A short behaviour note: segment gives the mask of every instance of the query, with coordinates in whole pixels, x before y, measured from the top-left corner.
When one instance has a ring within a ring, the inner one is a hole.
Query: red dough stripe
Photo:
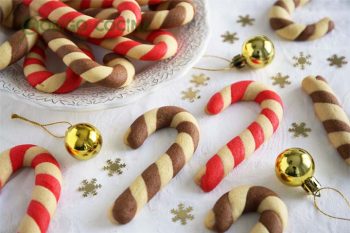
[[[31,167],[35,168],[38,164],[42,163],[47,162],[51,163],[57,166],[58,168],[59,166],[59,165],[55,158],[54,157],[53,158],[51,154],[47,153],[43,153],[38,155],[32,160]]]
[[[279,120],[276,114],[276,113],[271,110],[267,108],[266,108],[262,110],[261,113],[262,114],[268,118],[271,123],[271,124],[273,127],[273,131],[275,132],[279,125]]]
[[[245,156],[245,150],[244,145],[240,137],[237,136],[228,143],[227,142],[227,146],[230,150],[232,155],[233,155],[234,159],[234,167],[235,167],[241,163],[244,160]]]
[[[279,95],[273,91],[269,90],[268,90],[260,92],[257,96],[256,95],[255,101],[260,104],[265,100],[270,99],[274,100],[278,102],[283,106],[283,103]]]
[[[207,162],[206,167],[206,172],[201,181],[201,187],[203,191],[208,192],[210,191],[223,179],[224,175],[224,167],[222,163],[221,158],[217,155],[215,155]]]
[[[217,93],[212,96],[207,105],[207,112],[211,114],[215,114],[220,113],[223,109],[224,105],[224,101],[222,96],[221,93]]]
[[[138,45],[140,45],[140,43],[135,41],[126,41],[121,43],[120,43],[114,48],[114,52],[119,53],[117,54],[125,55],[127,54],[129,50]]]
[[[260,125],[256,122],[253,122],[249,127],[248,125],[248,129],[251,133],[254,139],[255,143],[255,150],[259,148],[260,146],[264,141],[264,134],[263,130]]]
[[[135,15],[136,17],[136,21],[139,22],[141,21],[141,15],[139,6],[131,2],[123,2],[119,4],[117,8],[118,12],[122,12],[123,11],[128,10],[132,11]],[[134,23],[136,27],[136,22],[128,22],[130,25],[127,26],[129,26],[133,24]]]
[[[146,54],[140,58],[140,60],[155,61],[162,59],[166,53],[168,48],[167,49],[167,44],[163,42],[160,42],[155,46]]]
[[[58,19],[57,24],[60,25],[62,26],[60,27],[67,27],[69,23],[77,17],[83,15],[80,12],[72,11],[70,12],[69,12],[63,15]],[[79,25],[75,25],[73,26],[77,26]]]
[[[28,82],[34,87],[39,84],[41,83],[53,75],[53,73],[48,71],[38,71],[40,72],[31,73],[31,74],[27,76]]]
[[[27,214],[33,218],[39,227],[41,232],[44,233],[47,231],[48,226],[50,222],[50,215],[46,208],[40,203],[34,200],[32,200],[29,205],[27,210]]]
[[[10,158],[13,172],[17,171],[17,170],[23,166],[24,157],[27,150],[34,146],[32,145],[23,145],[15,147],[10,150]]]
[[[34,65],[34,64],[39,65],[44,65],[44,64],[41,60],[34,58],[26,58],[23,64],[23,66]]]
[[[35,185],[41,186],[46,188],[52,192],[56,198],[57,202],[58,202],[60,196],[61,190],[61,186],[59,181],[54,177],[50,175],[46,174],[38,174],[35,179]]]
[[[242,81],[235,83],[231,85],[231,102],[232,104],[237,102],[241,100],[243,97],[248,87],[253,81]]]
[[[45,3],[40,7],[40,8],[38,12],[42,17],[47,18],[52,12],[53,11],[59,8],[67,6],[65,4],[60,1],[49,1]]]

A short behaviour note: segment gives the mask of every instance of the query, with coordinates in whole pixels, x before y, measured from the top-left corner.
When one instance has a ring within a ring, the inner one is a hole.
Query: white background
[[[269,27],[267,13],[273,1],[250,0],[242,1],[223,0],[209,2],[212,31],[211,39],[207,53],[229,58],[239,52],[242,43],[246,38],[258,34],[265,34],[274,40],[277,51],[275,61],[266,69],[223,72],[205,72],[210,78],[208,86],[199,88],[201,98],[192,103],[181,99],[181,92],[192,86],[189,81],[192,75],[202,73],[193,70],[184,77],[126,107],[102,111],[81,113],[52,111],[31,106],[0,93],[0,149],[4,150],[16,145],[28,143],[37,144],[45,147],[55,154],[61,164],[64,177],[64,184],[58,208],[49,228],[49,232],[163,232],[208,232],[203,223],[206,214],[220,196],[234,187],[242,184],[263,185],[272,189],[280,195],[289,208],[289,223],[286,232],[349,232],[350,223],[331,219],[323,216],[314,209],[311,197],[306,196],[302,188],[290,188],[283,185],[276,178],[274,172],[274,162],[277,154],[289,147],[303,147],[312,153],[316,163],[316,177],[325,186],[332,186],[341,190],[350,198],[349,169],[329,143],[322,125],[315,117],[309,97],[304,94],[300,87],[301,80],[306,76],[319,74],[325,77],[336,92],[346,112],[350,115],[350,64],[337,68],[328,66],[327,58],[335,54],[345,56],[350,60],[349,38],[350,34],[350,0],[329,0],[315,1],[299,10],[292,16],[300,22],[309,23],[328,15],[335,21],[336,27],[333,32],[320,40],[309,42],[287,42],[277,37]],[[147,166],[158,158],[174,140],[175,130],[163,130],[150,137],[140,149],[133,151],[123,145],[123,134],[134,119],[149,109],[165,105],[176,105],[186,108],[196,116],[201,128],[201,138],[199,146],[193,158],[174,180],[152,200],[132,222],[124,226],[117,226],[110,223],[107,217],[107,211],[117,197]],[[285,102],[285,117],[276,134],[254,154],[226,177],[216,189],[209,193],[203,193],[194,183],[192,179],[197,170],[226,142],[245,128],[257,115],[260,109],[253,103],[236,104],[217,116],[207,116],[203,110],[207,101],[213,93],[230,84],[239,80],[249,79],[271,84],[271,77],[279,72],[289,76],[292,84],[282,89],[277,86],[273,86]],[[68,155],[61,140],[50,137],[42,130],[18,121],[9,120],[12,113],[17,113],[42,122],[51,122],[65,120],[73,123],[90,122],[100,129],[104,138],[103,150],[96,158],[85,162],[78,161]],[[33,171],[26,169],[15,175],[0,193],[0,233],[14,232],[19,223],[29,201],[34,179]],[[339,216],[350,217],[350,211],[337,196],[326,193],[323,197],[322,205],[328,211]],[[170,209],[175,208],[180,203],[193,207],[194,220],[183,225],[171,221]],[[77,190],[82,180],[96,178],[102,186],[97,196],[84,198]],[[128,165],[122,175],[110,177],[102,169],[107,159],[113,159],[119,157]],[[305,122],[312,130],[309,137],[294,138],[287,130],[293,122]],[[252,214],[242,218],[230,228],[230,232],[247,232],[258,219],[257,215]],[[300,51],[311,55],[312,65],[303,70],[293,67],[293,56],[297,56]],[[233,44],[223,43],[220,35],[226,31],[237,32],[240,39]],[[241,27],[236,21],[239,15],[247,14],[255,18],[254,26]],[[213,65],[208,62],[201,62],[201,65]]]

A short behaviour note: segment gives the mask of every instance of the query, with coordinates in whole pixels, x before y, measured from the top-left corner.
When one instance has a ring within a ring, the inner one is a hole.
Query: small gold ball
[[[306,151],[302,149],[298,148],[290,148],[281,153],[276,159],[275,168],[276,175],[282,183],[291,186],[299,186],[303,185],[305,180],[312,177],[314,173],[315,169],[315,165],[312,156]]]
[[[265,36],[255,36],[255,37],[248,39],[243,45],[242,51],[242,55],[245,59],[248,65],[253,68],[261,68],[266,66],[272,62],[274,58],[275,54],[275,50],[273,42],[267,37]]]
[[[102,137],[100,132],[97,128],[92,125],[85,123],[80,123],[82,124],[77,124],[70,127],[67,131],[65,137],[65,146],[69,153],[75,158],[79,160],[86,160],[90,159],[99,153],[101,149],[102,145]]]

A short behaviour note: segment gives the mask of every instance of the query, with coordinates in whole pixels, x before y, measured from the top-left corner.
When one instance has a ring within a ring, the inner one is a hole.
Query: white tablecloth
[[[220,196],[234,187],[244,184],[261,185],[271,188],[281,196],[289,208],[289,223],[286,232],[349,232],[350,222],[329,219],[315,210],[312,203],[312,198],[307,196],[301,188],[292,188],[285,186],[278,181],[274,172],[275,157],[287,147],[301,147],[307,149],[314,157],[316,164],[316,177],[323,185],[336,187],[350,197],[350,187],[349,182],[350,170],[329,143],[322,125],[315,116],[310,98],[301,91],[300,82],[307,75],[323,75],[335,90],[346,112],[350,115],[350,64],[343,64],[342,67],[329,66],[327,59],[333,55],[346,56],[345,60],[350,61],[350,49],[348,45],[350,36],[350,0],[330,0],[314,1],[302,9],[298,9],[293,16],[299,22],[310,23],[324,16],[329,16],[335,21],[336,27],[333,32],[320,40],[309,42],[291,42],[285,41],[276,36],[268,24],[267,12],[274,0],[250,0],[242,1],[223,0],[210,2],[209,7],[211,15],[212,36],[207,53],[214,54],[229,58],[240,52],[241,44],[246,38],[258,34],[265,34],[275,41],[276,57],[273,63],[266,69],[223,72],[201,72],[194,69],[182,78],[128,106],[103,111],[76,113],[37,108],[0,93],[0,149],[4,150],[15,145],[29,143],[44,146],[54,153],[61,164],[64,178],[64,184],[58,208],[49,228],[49,232],[81,233],[96,232],[159,232],[163,233],[188,232],[208,232],[203,223],[206,214]],[[150,109],[165,105],[176,105],[186,108],[196,116],[201,128],[201,140],[195,155],[175,179],[151,200],[133,221],[123,226],[112,225],[107,217],[107,212],[117,196],[151,163],[171,144],[175,136],[175,131],[169,129],[163,130],[150,137],[142,147],[133,151],[123,144],[123,134],[136,117]],[[209,193],[204,193],[193,183],[193,177],[197,170],[226,142],[245,128],[258,115],[259,107],[253,103],[241,103],[231,107],[218,116],[208,116],[203,111],[205,104],[213,93],[234,82],[247,79],[273,84],[272,78],[279,72],[284,76],[288,75],[291,83],[282,88],[275,84],[274,89],[283,97],[285,105],[285,115],[282,123],[273,138],[227,176],[217,188]],[[21,122],[9,119],[13,112],[41,122],[51,122],[65,120],[73,123],[90,122],[100,129],[104,138],[104,144],[101,153],[94,159],[83,162],[78,161],[68,155],[61,140],[50,137],[43,130]],[[34,177],[32,169],[25,169],[13,176],[0,193],[0,233],[14,232],[25,211],[30,198]],[[338,196],[326,193],[322,198],[323,209],[338,216],[350,217],[350,211]],[[189,218],[184,226],[178,221],[172,222],[173,215],[170,210],[177,209],[180,203],[192,208],[193,221]],[[103,169],[107,160],[119,158],[127,165],[122,175],[109,176]],[[78,189],[85,178],[89,181],[94,177],[101,186],[96,196],[83,197]],[[258,215],[251,214],[243,217],[231,227],[230,232],[247,232],[258,219]],[[294,122],[298,124],[304,122],[312,130],[307,137],[295,137],[288,130]],[[304,70],[293,66],[295,62],[292,56],[299,56],[300,51],[310,56],[311,65],[306,65]],[[192,76],[202,74],[210,77],[208,85],[197,87],[191,82]],[[182,92],[192,87],[201,97],[192,102],[182,99]],[[236,32],[239,39],[232,44],[223,41],[222,35],[227,31]],[[237,21],[239,17],[248,14],[254,19],[253,24],[242,27]],[[207,61],[200,64],[205,66],[218,64]]]

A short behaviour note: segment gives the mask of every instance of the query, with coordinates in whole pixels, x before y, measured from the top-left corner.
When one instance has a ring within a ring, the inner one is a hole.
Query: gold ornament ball
[[[65,136],[65,144],[66,148],[71,155],[75,158],[79,160],[86,160],[90,159],[95,156],[100,152],[102,145],[102,137],[100,132],[97,128],[92,125],[85,123],[80,123],[82,124],[77,124],[70,127],[68,129]]]
[[[275,54],[275,50],[273,42],[267,37],[265,36],[255,36],[255,37],[248,39],[243,45],[242,51],[242,55],[245,59],[248,65],[253,68],[261,68],[266,66],[272,62],[274,58]]]
[[[298,148],[290,148],[281,153],[276,159],[275,168],[276,175],[282,183],[291,186],[302,186],[308,178],[312,178],[315,170],[315,165],[313,159],[310,154],[306,151],[302,149]]]

